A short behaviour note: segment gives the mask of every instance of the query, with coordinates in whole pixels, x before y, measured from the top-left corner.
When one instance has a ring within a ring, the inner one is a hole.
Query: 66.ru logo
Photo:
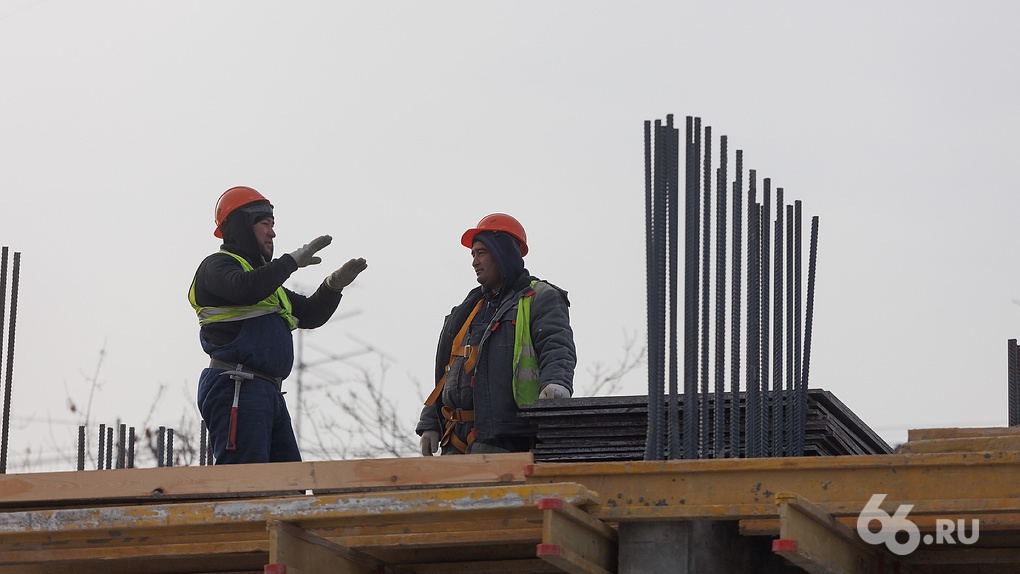
[[[920,531],[916,524],[907,518],[907,514],[912,510],[913,505],[900,505],[892,516],[879,507],[887,494],[874,494],[868,502],[857,519],[857,531],[862,540],[870,544],[878,545],[884,543],[892,553],[902,556],[912,553],[922,541]],[[952,535],[955,529],[960,543],[968,545],[977,542],[979,534],[979,519],[972,519],[971,531],[969,537],[966,532],[964,519],[958,519],[955,524],[952,519],[936,519],[935,524],[935,535],[927,534],[923,536],[923,541],[926,545],[937,544],[957,544]],[[881,528],[876,532],[872,532],[868,525],[873,521],[879,522]],[[906,533],[906,541],[897,540],[898,532]]]

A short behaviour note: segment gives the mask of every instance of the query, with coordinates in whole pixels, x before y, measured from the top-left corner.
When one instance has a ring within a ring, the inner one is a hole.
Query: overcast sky
[[[345,294],[336,321],[305,335],[307,360],[315,360],[311,346],[346,355],[370,346],[379,351],[323,366],[339,381],[385,368],[385,389],[407,415],[406,432],[411,436],[422,396],[431,387],[436,338],[444,316],[476,283],[460,234],[490,211],[512,212],[528,229],[528,270],[570,291],[579,362],[575,385],[582,391],[598,365],[613,366],[628,340],[645,343],[645,289],[643,121],[698,115],[757,171],[821,219],[811,385],[830,390],[890,443],[902,442],[909,428],[1006,425],[1006,340],[1020,336],[1020,283],[1015,242],[1020,196],[1015,189],[1020,126],[1020,3],[983,1],[694,3],[666,2],[353,2],[0,0],[0,189],[4,219],[0,243],[22,253],[9,466],[18,470],[72,469],[76,431],[101,357],[89,422],[170,425],[192,416],[198,376],[206,361],[186,294],[198,263],[219,246],[212,234],[214,202],[231,185],[253,185],[275,204],[278,255],[327,232],[335,238],[319,266],[298,270],[287,286],[306,294],[349,257],[365,257],[371,266]],[[645,394],[648,385],[643,366],[627,376],[619,394]],[[319,394],[312,418],[343,419]]]

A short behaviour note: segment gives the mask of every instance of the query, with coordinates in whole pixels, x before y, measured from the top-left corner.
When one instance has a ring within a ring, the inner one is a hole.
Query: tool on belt
[[[282,388],[282,377],[273,377],[246,367],[242,363],[233,364],[213,358],[210,362],[210,368],[225,369],[225,373],[235,382],[234,394],[231,409],[231,416],[230,427],[226,450],[236,450],[236,437],[237,417],[240,391],[242,382],[252,380],[256,378],[263,379],[273,383],[280,393]]]

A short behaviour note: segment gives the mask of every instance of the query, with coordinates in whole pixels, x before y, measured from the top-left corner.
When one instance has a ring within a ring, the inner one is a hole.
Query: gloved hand
[[[558,384],[550,383],[540,392],[539,399],[553,399],[568,398],[571,396],[569,391],[565,386]]]
[[[325,282],[328,287],[335,291],[341,291],[344,287],[348,285],[363,271],[367,268],[367,261],[363,258],[359,258],[350,260],[326,278]]]
[[[439,450],[440,435],[439,431],[431,430],[427,430],[422,433],[420,442],[421,451],[423,456],[431,456]]]
[[[296,250],[290,253],[291,257],[295,260],[299,268],[305,267],[311,264],[317,264],[321,262],[321,258],[313,255],[318,251],[329,245],[333,239],[328,235],[324,235],[315,239]]]

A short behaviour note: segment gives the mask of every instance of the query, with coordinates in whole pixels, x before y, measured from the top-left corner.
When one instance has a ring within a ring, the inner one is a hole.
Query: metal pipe
[[[13,380],[14,352],[16,324],[21,252],[15,252],[13,258],[13,268],[11,286],[11,299],[9,325],[9,336],[7,346],[6,374],[2,425],[4,434],[0,440],[0,474],[6,474],[9,439],[11,400],[12,386]]]
[[[700,423],[700,449],[698,458],[708,457],[709,449],[710,419],[708,415],[708,405],[710,366],[709,359],[710,337],[710,276],[711,198],[712,165],[711,158],[712,131],[710,125],[705,128],[703,181],[703,228],[702,257],[700,266],[702,283],[701,294],[701,363],[701,379],[698,415]]]
[[[736,458],[740,456],[741,443],[740,438],[741,419],[740,414],[740,320],[741,270],[740,266],[742,246],[742,184],[743,154],[742,150],[736,150],[735,182],[733,182],[732,213],[733,222],[732,229],[732,247],[731,320],[731,380],[729,457]]]
[[[700,163],[701,129],[700,118],[695,118],[690,142],[685,197],[685,332],[684,337],[685,353],[684,360],[683,455],[685,459],[697,458],[697,393],[698,359],[697,355],[698,281],[699,264],[698,259],[698,214],[700,210],[697,170]]]

